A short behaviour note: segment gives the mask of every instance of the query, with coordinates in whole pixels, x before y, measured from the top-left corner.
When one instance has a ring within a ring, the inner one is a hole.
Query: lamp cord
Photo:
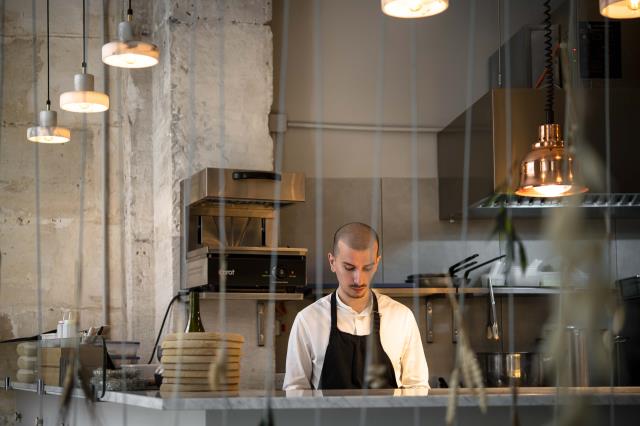
[[[83,42],[83,58],[82,65],[83,73],[86,73],[87,64],[86,61],[86,36],[85,19],[86,21],[85,4],[86,0],[82,0],[82,20]]]
[[[50,98],[50,29],[49,6],[49,0],[46,0],[46,11],[47,17],[46,15],[47,37],[47,93],[46,110],[50,110],[51,103]]]
[[[545,109],[546,117],[546,123],[550,124],[554,123],[554,113],[553,109],[554,103],[554,82],[553,69],[552,46],[551,14],[551,9],[550,0],[544,0],[544,14],[545,18],[544,23],[544,39],[545,61],[546,93]]]

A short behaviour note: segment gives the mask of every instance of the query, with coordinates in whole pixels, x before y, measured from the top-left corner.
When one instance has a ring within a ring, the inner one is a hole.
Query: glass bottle
[[[189,319],[185,331],[186,333],[193,332],[205,332],[200,316],[199,301],[199,291],[192,291],[189,295]]]

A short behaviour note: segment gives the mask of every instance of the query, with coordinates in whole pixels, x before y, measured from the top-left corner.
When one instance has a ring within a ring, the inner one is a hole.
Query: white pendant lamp
[[[111,66],[126,68],[144,68],[153,66],[157,64],[160,53],[158,47],[154,44],[137,40],[133,40],[133,30],[132,25],[133,15],[133,11],[131,7],[131,0],[129,0],[129,7],[127,13],[127,21],[120,22],[118,28],[118,40],[105,44],[102,48],[102,61]]]
[[[50,47],[49,14],[49,0],[46,3],[47,11],[47,17],[46,21],[47,25],[47,94],[46,109],[39,112],[38,126],[27,128],[27,140],[40,143],[65,143],[70,141],[70,129],[57,126],[57,112],[50,110]]]
[[[599,7],[601,15],[613,19],[627,19],[640,18],[640,0],[599,0]]]
[[[551,11],[550,0],[545,0],[545,43],[546,100],[545,104],[546,122],[538,127],[538,139],[523,159],[520,166],[520,182],[516,194],[521,196],[550,198],[580,194],[588,191],[587,187],[580,184],[576,178],[576,162],[570,147],[565,146],[561,133],[559,124],[555,123],[553,107],[554,101],[552,45],[551,30]]]
[[[82,74],[74,74],[74,91],[66,92],[60,95],[60,105],[62,109],[72,112],[89,113],[103,112],[109,109],[109,97],[105,93],[94,91],[94,76],[86,72],[87,65],[86,58],[85,1],[87,0],[82,0],[83,38],[83,51]]]
[[[400,18],[419,18],[431,16],[444,12],[448,8],[449,0],[381,0],[381,6],[383,13],[390,16]]]

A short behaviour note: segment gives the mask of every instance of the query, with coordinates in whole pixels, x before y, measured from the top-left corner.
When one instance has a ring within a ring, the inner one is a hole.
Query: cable
[[[171,300],[165,312],[164,317],[152,350],[152,353],[149,360],[146,364],[151,364],[158,344],[167,318],[172,304],[183,294],[180,292],[174,296]]]
[[[545,18],[544,23],[545,30],[544,39],[545,63],[546,79],[546,98],[545,105],[546,121],[548,125],[554,123],[554,113],[553,109],[554,101],[554,81],[553,70],[552,47],[551,13],[551,9],[550,0],[544,0],[544,14]]]
[[[46,106],[47,110],[50,110],[51,101],[50,100],[50,31],[49,4],[49,0],[47,0],[46,5],[46,13],[47,15],[46,19],[47,33],[47,97]]]
[[[83,46],[83,59],[82,63],[83,73],[86,73],[87,64],[86,61],[86,35],[85,22],[86,18],[85,7],[85,0],[82,0],[82,28],[83,36],[82,40]]]

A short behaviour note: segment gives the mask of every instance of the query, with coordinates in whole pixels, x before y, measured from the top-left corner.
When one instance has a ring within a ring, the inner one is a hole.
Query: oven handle
[[[272,172],[264,171],[235,171],[231,174],[234,180],[240,180],[257,179],[268,180],[281,181],[281,174]]]

